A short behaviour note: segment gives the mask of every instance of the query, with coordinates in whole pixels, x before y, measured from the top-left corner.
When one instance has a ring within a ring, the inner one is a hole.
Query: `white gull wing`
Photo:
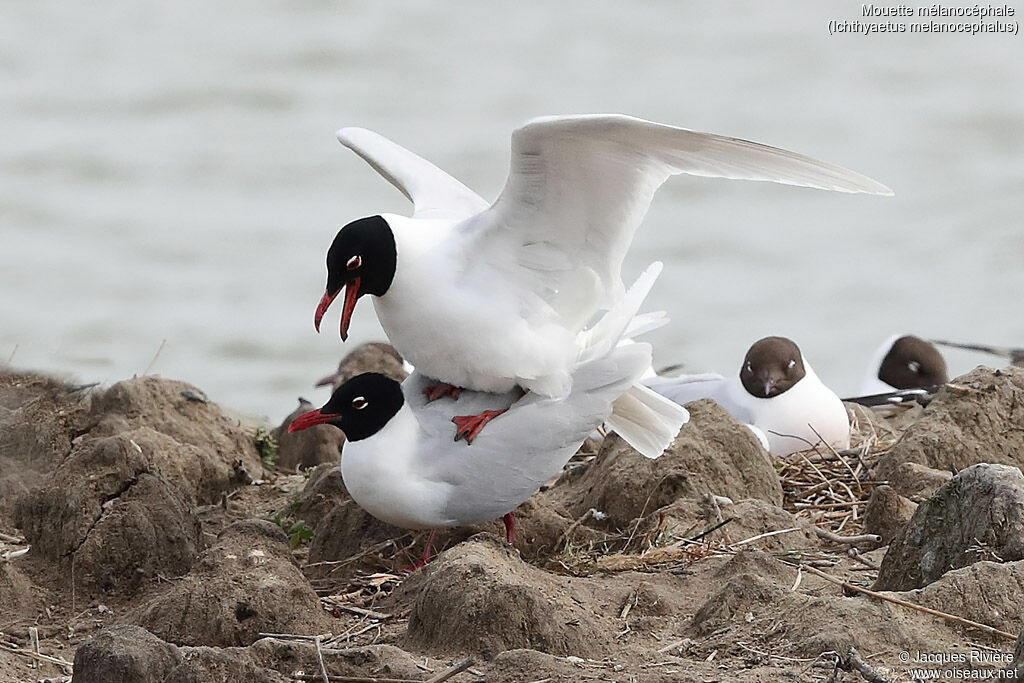
[[[534,118],[512,134],[510,171],[503,191],[489,210],[462,226],[471,244],[465,251],[466,266],[500,270],[557,312],[568,329],[578,329],[600,308],[607,308],[621,290],[621,262],[657,188],[674,174],[766,181],[852,193],[893,194],[887,187],[860,174],[795,153],[752,142],[673,127],[622,115],[584,115]]]
[[[488,207],[488,203],[459,181],[429,162],[383,136],[370,130],[354,127],[340,129],[336,134],[339,141],[362,158],[382,176],[403,193],[414,205],[413,218],[441,218],[461,220],[479,213]]]

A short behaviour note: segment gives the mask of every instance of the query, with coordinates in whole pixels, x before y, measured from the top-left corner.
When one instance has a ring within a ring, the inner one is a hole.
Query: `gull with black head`
[[[620,115],[547,116],[529,121],[513,133],[510,171],[503,191],[491,204],[437,167],[378,134],[359,128],[342,128],[337,137],[414,202],[412,217],[383,213],[351,222],[339,231],[327,253],[327,287],[314,315],[317,328],[332,301],[344,290],[340,336],[347,338],[352,313],[360,297],[370,294],[383,329],[400,354],[434,382],[424,389],[432,396],[457,396],[460,388],[501,393],[517,387],[545,397],[564,397],[570,392],[580,330],[602,310],[609,309],[622,294],[621,268],[625,255],[658,187],[674,174],[766,181],[851,193],[892,194],[887,187],[860,174],[797,154],[752,142],[678,128]],[[467,424],[476,433],[491,416],[466,416]],[[632,391],[636,403],[651,402],[650,394],[639,384]]]
[[[531,393],[522,398],[516,389],[502,394],[463,391],[458,403],[478,412],[503,411],[487,430],[478,436],[471,455],[451,437],[450,427],[456,405],[447,401],[430,401],[423,391],[432,381],[417,370],[401,384],[381,374],[365,373],[343,383],[322,408],[299,415],[288,428],[291,432],[327,422],[343,430],[347,438],[342,454],[341,472],[347,489],[357,504],[382,521],[405,528],[420,529],[470,525],[499,518],[505,521],[507,538],[511,543],[514,526],[513,510],[561,470],[594,428],[609,419],[616,407],[631,401],[629,391],[651,364],[651,347],[645,343],[619,344],[620,339],[638,329],[630,323],[658,271],[654,267],[585,335],[580,356],[572,371],[571,392],[561,399]],[[657,458],[685,422],[686,411],[660,396],[664,409],[658,418],[632,425],[632,437],[647,444],[644,453]],[[419,564],[429,559],[433,532]]]

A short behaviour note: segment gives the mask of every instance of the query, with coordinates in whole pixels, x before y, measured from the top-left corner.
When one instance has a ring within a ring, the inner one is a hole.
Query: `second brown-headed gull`
[[[753,427],[767,437],[767,448],[773,455],[782,456],[817,446],[844,449],[849,447],[850,437],[849,416],[840,398],[820,380],[795,343],[785,337],[767,337],[754,343],[748,351],[738,373],[729,377],[713,373],[646,379],[647,386],[681,404],[704,398],[712,398],[738,421]]]

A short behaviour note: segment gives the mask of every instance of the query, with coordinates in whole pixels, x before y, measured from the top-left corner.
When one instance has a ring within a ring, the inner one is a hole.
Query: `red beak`
[[[288,433],[293,433],[320,424],[325,424],[339,417],[339,415],[327,413],[322,413],[320,409],[316,409],[302,414],[296,417],[290,424],[288,428]]]
[[[319,303],[315,312],[314,322],[316,331],[319,332],[320,323],[324,314],[338,294],[338,292],[331,294],[329,291],[324,294]]]
[[[343,341],[347,340],[349,324],[359,295],[360,277],[346,283],[344,305],[340,325],[340,336]]]
[[[340,326],[340,334],[343,341],[347,340],[349,323],[359,295],[360,278],[358,277],[345,284],[345,293],[344,304]],[[317,307],[314,319],[315,327],[318,332],[322,318],[331,304],[340,292],[333,293],[325,292]]]

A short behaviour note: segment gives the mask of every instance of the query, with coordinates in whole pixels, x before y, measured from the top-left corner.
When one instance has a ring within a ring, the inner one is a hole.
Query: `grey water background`
[[[682,362],[692,371],[737,369],[749,342],[770,333],[795,338],[822,377],[840,392],[854,392],[875,346],[893,331],[1000,344],[1024,344],[1024,233],[1024,55],[1020,38],[1002,35],[827,35],[829,19],[859,19],[860,3],[801,1],[496,3],[464,2],[333,2],[258,0],[242,3],[5,1],[0,14],[0,361],[107,383],[147,370],[195,383],[223,405],[279,420],[301,395],[325,401],[327,391],[311,389],[349,347],[382,337],[369,301],[360,302],[346,347],[337,336],[338,309],[328,314],[322,335],[315,334],[311,319],[325,282],[324,252],[338,228],[352,219],[381,211],[408,212],[406,200],[332,136],[343,124],[374,128],[438,164],[489,199],[497,195],[506,177],[510,131],[532,115],[613,111],[782,146],[860,171],[893,187],[896,198],[853,196],[765,184],[675,176],[660,191],[626,261],[627,280],[654,258],[667,264],[648,306],[669,310],[673,323],[652,335],[658,364]],[[951,352],[951,369],[960,373],[989,358]]]

